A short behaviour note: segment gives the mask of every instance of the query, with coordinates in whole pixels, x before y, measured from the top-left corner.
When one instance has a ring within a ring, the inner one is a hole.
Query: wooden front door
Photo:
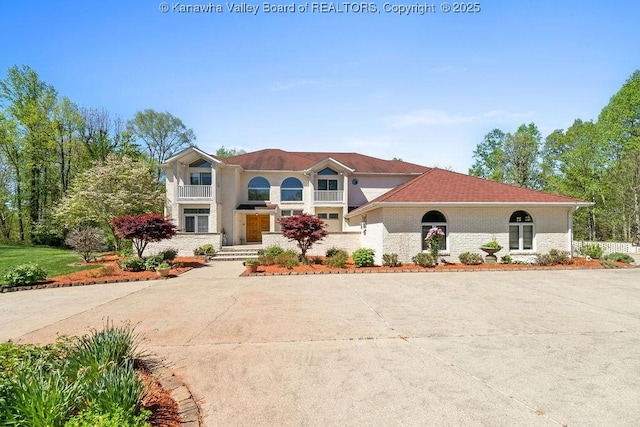
[[[246,215],[246,242],[262,242],[262,231],[270,231],[270,222],[269,215]]]

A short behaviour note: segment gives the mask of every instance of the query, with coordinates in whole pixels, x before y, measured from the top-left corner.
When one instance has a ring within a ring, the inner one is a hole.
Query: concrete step
[[[258,258],[258,251],[255,249],[229,248],[225,248],[223,247],[220,251],[216,252],[214,256],[209,260],[214,261],[243,261],[249,258]]]

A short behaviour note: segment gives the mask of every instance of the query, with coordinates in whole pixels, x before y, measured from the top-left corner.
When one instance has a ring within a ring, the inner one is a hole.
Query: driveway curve
[[[202,409],[205,425],[309,425],[630,425],[640,425],[640,276],[640,269],[341,275],[238,277],[243,268],[239,262],[214,263],[169,280],[50,289],[0,294],[0,340],[42,343],[54,341],[58,335],[83,333],[102,326],[106,318],[131,322],[145,338],[145,348],[163,359],[188,386]]]

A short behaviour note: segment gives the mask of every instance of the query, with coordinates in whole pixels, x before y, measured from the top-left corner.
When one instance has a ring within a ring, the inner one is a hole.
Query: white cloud
[[[531,116],[533,113],[513,113],[501,110],[494,110],[476,114],[464,115],[452,114],[441,110],[431,109],[422,109],[402,115],[393,116],[386,119],[387,123],[394,128],[405,128],[419,126],[449,126],[465,124],[493,122],[507,122],[517,119],[521,120]]]

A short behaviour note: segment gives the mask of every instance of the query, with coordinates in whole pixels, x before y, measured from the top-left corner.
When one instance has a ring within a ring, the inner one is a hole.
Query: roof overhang
[[[351,218],[378,209],[387,208],[428,207],[441,206],[460,207],[553,207],[570,209],[575,210],[581,207],[589,207],[594,205],[594,203],[588,202],[498,202],[437,202],[373,202],[364,205],[348,213],[344,218]]]
[[[197,147],[193,146],[186,148],[175,154],[159,166],[166,169],[170,164],[190,155],[191,154],[196,154],[198,157],[203,158],[213,164],[220,164],[223,162],[215,157],[203,151]]]
[[[303,171],[308,173],[321,170],[331,165],[337,169],[341,169],[341,172],[345,172],[354,173],[355,170],[340,162],[336,160],[331,157],[328,157],[312,165],[308,168]]]

